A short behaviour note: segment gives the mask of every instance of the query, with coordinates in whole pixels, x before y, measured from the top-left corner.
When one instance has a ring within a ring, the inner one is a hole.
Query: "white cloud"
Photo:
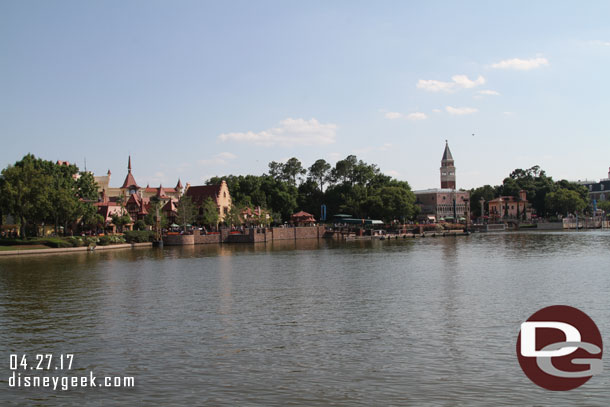
[[[481,90],[477,92],[478,94],[483,95],[496,96],[500,95],[500,93],[496,91],[492,90]]]
[[[441,111],[441,109],[435,109],[437,108],[431,110],[435,113],[440,113]]]
[[[453,92],[462,89],[469,89],[484,84],[486,81],[484,77],[480,75],[475,80],[471,80],[465,75],[455,75],[451,78],[453,82],[446,82],[435,80],[428,80],[420,79],[416,85],[417,88],[432,92]]]
[[[264,146],[272,146],[276,145],[289,146],[299,145],[304,146],[325,145],[334,143],[336,140],[336,135],[337,125],[331,123],[323,124],[314,118],[309,120],[288,118],[281,121],[278,126],[270,129],[257,132],[250,131],[246,132],[223,133],[218,137],[220,141],[234,141]]]
[[[465,88],[467,89],[475,87],[481,85],[485,83],[485,81],[484,77],[480,76],[475,80],[473,81],[469,79],[466,75],[456,75],[452,77],[452,79],[456,84],[456,86]]]
[[[234,154],[229,152],[222,152],[210,158],[202,159],[198,161],[199,164],[204,166],[209,165],[223,165],[225,164],[229,161],[237,158],[238,157]]]
[[[607,41],[596,40],[589,42],[593,45],[606,46],[610,46],[610,41]]]
[[[425,113],[419,112],[415,112],[407,114],[405,114],[397,112],[389,112],[385,113],[385,118],[392,120],[398,119],[405,118],[412,121],[423,120],[427,119],[428,117]]]
[[[415,113],[411,113],[406,116],[407,120],[417,121],[420,120],[424,120],[428,118],[428,117],[425,113],[419,112],[413,112]]]
[[[385,118],[393,120],[394,119],[398,119],[403,117],[403,114],[398,112],[388,112],[386,113],[385,114]]]
[[[543,66],[548,66],[549,62],[546,58],[540,57],[536,57],[538,58],[524,59],[516,58],[503,60],[499,62],[492,64],[491,67],[497,69],[504,69],[525,70],[529,70],[539,68]]]
[[[462,107],[458,108],[450,106],[447,106],[446,109],[447,112],[452,115],[463,115],[472,114],[478,112],[478,109],[469,107]]]

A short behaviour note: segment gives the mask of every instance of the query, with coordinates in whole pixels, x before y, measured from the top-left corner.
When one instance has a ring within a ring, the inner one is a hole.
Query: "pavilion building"
[[[453,157],[447,142],[447,140],[441,161],[440,174],[440,188],[436,188],[414,191],[416,198],[416,204],[421,208],[421,215],[431,222],[444,221],[456,221],[467,216],[469,196],[469,191],[457,190],[456,185],[456,169]]]

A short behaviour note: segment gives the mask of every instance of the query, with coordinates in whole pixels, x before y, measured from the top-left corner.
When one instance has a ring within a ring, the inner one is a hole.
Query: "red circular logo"
[[[596,325],[590,317],[583,312],[573,307],[562,305],[557,305],[544,308],[533,314],[526,322],[522,323],[516,346],[518,360],[522,369],[528,378],[539,386],[549,390],[562,391],[574,389],[586,383],[592,376],[601,372],[603,347],[601,335]]]

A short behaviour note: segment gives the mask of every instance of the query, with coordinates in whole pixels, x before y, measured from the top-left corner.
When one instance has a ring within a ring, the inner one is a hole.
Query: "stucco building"
[[[191,198],[193,203],[197,209],[199,215],[203,215],[203,203],[209,198],[215,203],[218,210],[219,222],[223,222],[225,217],[230,211],[232,204],[230,193],[226,182],[223,180],[219,185],[211,185],[193,186],[187,185],[185,195]]]
[[[456,190],[456,169],[454,160],[447,141],[445,147],[441,161],[440,174],[440,182],[441,188],[436,188],[414,191],[416,198],[416,204],[421,208],[421,214],[430,221],[439,221],[443,220],[450,221],[459,220],[467,216],[469,205],[469,191]]]

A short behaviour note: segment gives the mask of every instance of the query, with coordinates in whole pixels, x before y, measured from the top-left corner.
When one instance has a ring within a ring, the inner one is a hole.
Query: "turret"
[[[456,189],[456,169],[454,165],[454,161],[450,150],[448,145],[448,141],[446,139],[446,144],[444,152],[442,157],[440,170],[441,182],[441,188]]]

